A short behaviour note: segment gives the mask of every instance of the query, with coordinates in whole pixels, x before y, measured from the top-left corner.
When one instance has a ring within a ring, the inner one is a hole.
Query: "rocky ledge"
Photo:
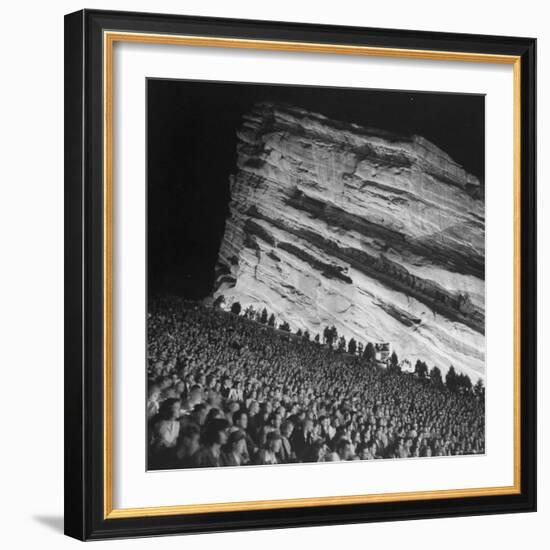
[[[484,376],[484,245],[485,241],[483,189],[481,183],[436,146],[420,136],[405,137],[334,120],[287,105],[259,104],[245,116],[238,134],[237,171],[231,178],[230,212],[219,253],[216,295],[224,295],[227,304],[237,300],[244,306],[265,307],[293,328],[321,334],[325,325],[335,325],[341,335],[364,342],[389,342],[398,355],[413,362],[419,358],[446,371],[451,364],[476,379]]]

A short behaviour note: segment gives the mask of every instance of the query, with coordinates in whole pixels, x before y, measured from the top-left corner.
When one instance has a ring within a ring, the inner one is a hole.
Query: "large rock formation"
[[[359,341],[389,342],[401,359],[421,359],[446,371],[451,364],[476,379],[484,376],[484,203],[481,183],[436,146],[420,136],[409,138],[334,120],[290,106],[261,103],[245,116],[238,134],[237,171],[231,178],[230,212],[219,253],[216,295],[224,295],[228,304],[237,299],[243,306],[265,307],[293,329],[306,329],[313,335],[321,332],[326,325],[335,325],[339,333]]]

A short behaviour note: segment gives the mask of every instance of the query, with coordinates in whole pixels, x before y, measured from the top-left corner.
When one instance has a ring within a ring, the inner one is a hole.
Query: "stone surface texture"
[[[231,196],[230,211],[219,253],[215,296],[224,295],[227,307],[234,301],[275,313],[279,322],[287,321],[293,330],[308,330],[313,337],[327,325],[336,325],[338,333],[361,342],[389,342],[400,358],[414,362],[419,358],[446,371],[451,364],[474,380],[485,375],[484,280],[485,241],[483,188],[477,180],[435,145],[420,136],[406,137],[335,120],[291,106],[260,103],[246,115],[238,132],[237,168],[230,181]]]

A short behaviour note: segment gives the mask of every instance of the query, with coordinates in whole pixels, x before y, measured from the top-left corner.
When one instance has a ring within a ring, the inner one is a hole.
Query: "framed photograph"
[[[65,531],[81,540],[532,511],[536,509],[535,39],[83,10],[65,17]]]

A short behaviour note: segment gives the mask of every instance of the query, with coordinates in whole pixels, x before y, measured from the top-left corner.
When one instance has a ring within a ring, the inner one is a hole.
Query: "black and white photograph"
[[[484,97],[480,95],[151,79],[147,80],[147,247],[148,261],[147,376],[148,470],[471,455],[485,453],[485,238],[484,177]]]

